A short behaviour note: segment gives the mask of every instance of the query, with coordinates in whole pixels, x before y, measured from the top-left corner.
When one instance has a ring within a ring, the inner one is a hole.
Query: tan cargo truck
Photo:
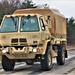
[[[44,70],[50,70],[52,67],[52,58],[56,58],[58,66],[59,65],[63,65],[65,62],[65,58],[67,58],[66,42],[66,18],[62,15],[59,13],[55,12],[50,9],[20,9],[22,10],[17,10],[11,15],[5,15],[2,21],[0,31],[0,56],[2,60],[2,66],[5,71],[10,71],[14,69],[15,63],[16,62],[26,62],[27,65],[33,65],[35,61],[36,62],[40,62],[41,64],[41,69]]]

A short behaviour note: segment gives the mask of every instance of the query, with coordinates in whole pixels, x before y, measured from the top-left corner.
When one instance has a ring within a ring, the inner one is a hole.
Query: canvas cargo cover
[[[66,18],[62,15],[61,14],[54,11],[50,9],[20,9],[22,10],[17,10],[12,14],[40,14],[44,16],[50,16],[51,18],[51,25],[49,29],[51,33],[52,34],[58,36],[65,37],[66,35]]]

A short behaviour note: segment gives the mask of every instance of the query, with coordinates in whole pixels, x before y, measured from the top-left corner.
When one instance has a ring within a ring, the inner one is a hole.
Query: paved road
[[[75,50],[70,50],[72,51],[68,51],[69,56],[70,57],[66,59],[66,61],[65,65],[61,66],[57,65],[57,64],[54,57],[53,62],[53,66],[52,70],[48,71],[41,71],[40,67],[40,63],[34,63],[34,65],[30,66],[26,65],[24,62],[18,63],[16,63],[16,65],[13,71],[7,72],[4,71],[0,65],[0,75],[75,75]]]

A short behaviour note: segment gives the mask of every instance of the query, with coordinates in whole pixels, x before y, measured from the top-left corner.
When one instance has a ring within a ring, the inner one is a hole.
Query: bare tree
[[[47,4],[43,4],[41,5],[37,5],[37,8],[49,9],[49,5]]]
[[[32,0],[23,0],[25,1],[17,0],[0,0],[0,18],[1,18],[5,15],[8,14],[12,14],[15,10],[20,9],[32,8],[36,8],[37,7],[35,3],[32,2]],[[1,23],[1,20],[0,21]]]

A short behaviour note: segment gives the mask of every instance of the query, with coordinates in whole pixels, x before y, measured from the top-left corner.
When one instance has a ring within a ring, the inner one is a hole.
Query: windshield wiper
[[[16,29],[16,25],[17,25],[13,17],[11,16],[10,16],[15,26],[15,30]]]

